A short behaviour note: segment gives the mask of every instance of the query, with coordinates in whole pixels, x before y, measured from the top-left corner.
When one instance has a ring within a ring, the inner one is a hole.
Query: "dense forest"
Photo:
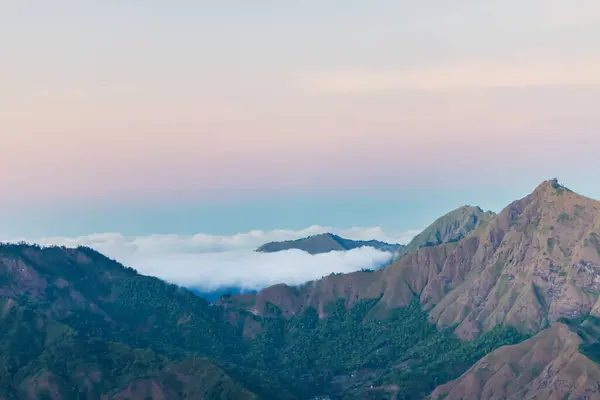
[[[315,310],[310,307],[303,315],[287,320],[276,318],[264,321],[265,330],[251,345],[244,357],[244,365],[258,366],[254,373],[265,373],[269,376],[277,376],[278,382],[284,389],[302,398],[323,394],[342,398],[361,393],[361,397],[383,395],[389,398],[391,393],[380,389],[369,391],[364,389],[387,387],[400,399],[420,399],[427,395],[438,385],[458,377],[484,355],[501,346],[522,341],[526,338],[511,328],[498,328],[470,342],[459,341],[450,330],[438,331],[435,326],[429,323],[417,300],[406,307],[392,310],[389,317],[383,320],[367,317],[369,310],[377,304],[378,299],[361,301],[347,311],[342,300],[333,305],[329,318],[319,319]],[[254,377],[260,382],[262,377]]]

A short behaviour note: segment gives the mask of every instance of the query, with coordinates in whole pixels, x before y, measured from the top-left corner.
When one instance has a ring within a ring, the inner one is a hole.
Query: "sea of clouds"
[[[305,229],[264,231],[258,230],[226,236],[202,234],[186,235],[159,234],[143,236],[126,236],[119,233],[103,233],[77,237],[56,237],[25,241],[42,245],[79,246],[88,246],[146,275],[156,276],[169,282],[207,292],[230,287],[237,287],[249,290],[257,290],[278,283],[296,285],[334,273],[347,273],[366,268],[375,268],[391,260],[393,254],[366,247],[351,250],[314,255],[298,250],[291,250],[274,253],[260,253],[253,251],[262,244],[273,241],[291,240],[326,232],[333,232],[345,238],[357,240],[378,240],[390,243],[406,243],[419,232],[413,231],[397,234],[388,234],[378,227],[366,228],[335,229],[330,227],[312,226]]]

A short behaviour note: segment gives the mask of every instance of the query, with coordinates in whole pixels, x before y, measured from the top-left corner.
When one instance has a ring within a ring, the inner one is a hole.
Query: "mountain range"
[[[227,399],[513,399],[600,399],[600,202],[576,194],[553,179],[541,183],[532,193],[508,205],[498,215],[473,207],[463,207],[451,217],[439,219],[414,240],[416,244],[399,249],[399,257],[385,269],[333,275],[295,287],[279,284],[253,294],[223,296],[214,306],[187,290],[135,272],[89,248],[74,249],[14,244],[0,246],[0,399],[82,399],[163,399],[204,398]]]

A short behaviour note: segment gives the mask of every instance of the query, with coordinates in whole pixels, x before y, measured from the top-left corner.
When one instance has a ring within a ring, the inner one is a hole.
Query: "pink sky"
[[[600,148],[600,62],[593,33],[599,34],[600,9],[597,2],[534,1],[526,6],[512,0],[494,7],[484,5],[418,6],[405,1],[394,5],[368,5],[348,9],[341,17],[326,5],[284,5],[246,10],[249,14],[230,15],[225,9],[193,6],[168,14],[147,4],[143,11],[117,5],[56,7],[46,10],[56,23],[15,4],[0,19],[0,42],[3,62],[0,68],[0,134],[4,150],[0,160],[0,186],[4,201],[44,201],[75,198],[168,196],[214,190],[241,193],[249,187],[275,191],[283,187],[321,188],[388,185],[392,182],[419,184],[475,179],[525,171],[543,176],[563,171],[586,174],[598,166],[594,149]],[[443,178],[451,170],[455,176]]]

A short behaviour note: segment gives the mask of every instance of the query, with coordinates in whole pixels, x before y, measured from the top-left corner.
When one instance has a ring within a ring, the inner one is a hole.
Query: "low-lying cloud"
[[[316,279],[332,272],[341,273],[353,272],[361,268],[373,268],[391,260],[392,254],[365,247],[345,252],[332,252],[315,256],[299,250],[291,250],[275,253],[257,253],[246,250],[193,254],[188,253],[159,255],[153,257],[136,259],[134,266],[142,273],[158,277],[180,285],[197,288],[203,291],[210,291],[228,287],[238,287],[246,289],[255,290],[278,283],[286,283],[291,285],[300,284],[309,280]]]
[[[179,285],[209,291],[230,287],[238,287],[250,290],[256,290],[278,283],[296,285],[333,273],[348,273],[364,268],[375,268],[391,260],[393,254],[366,247],[355,249],[345,252],[336,252],[314,255],[298,250],[291,250],[274,253],[258,253],[253,251],[259,246],[270,241],[290,240],[325,232],[334,232],[346,238],[357,240],[379,240],[391,243],[406,243],[418,232],[412,231],[395,235],[386,234],[381,228],[354,228],[342,230],[318,226],[312,226],[301,230],[252,231],[228,236],[220,236],[204,234],[188,235],[167,235],[125,236],[119,233],[106,233],[70,238],[63,237],[45,238],[31,241],[42,245],[87,246],[138,270],[142,274],[154,276]]]

